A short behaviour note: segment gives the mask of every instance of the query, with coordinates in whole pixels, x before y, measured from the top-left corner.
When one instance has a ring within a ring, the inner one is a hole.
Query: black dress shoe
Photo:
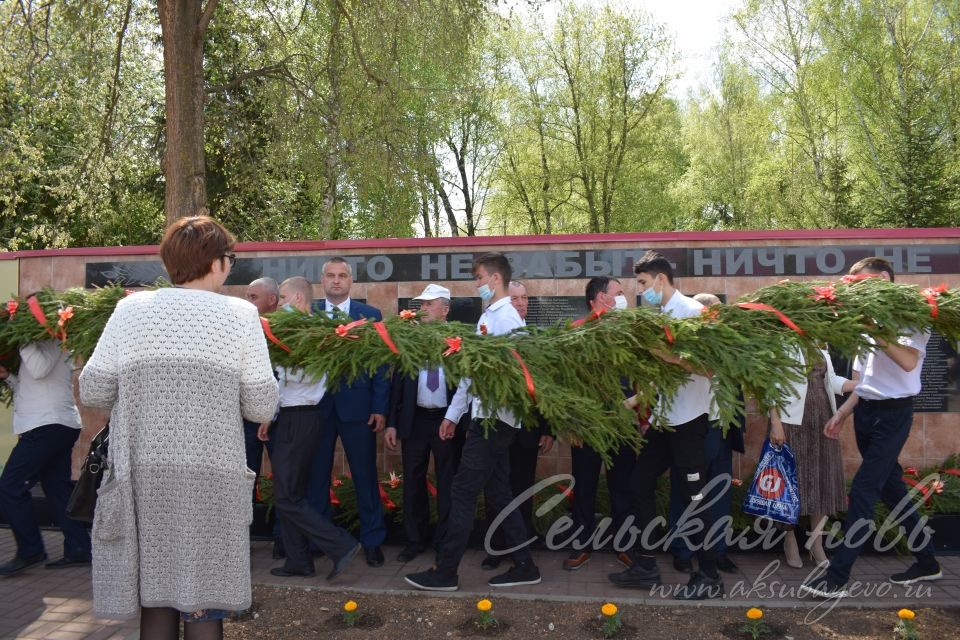
[[[285,549],[282,540],[277,540],[273,542],[272,551],[272,559],[276,560],[283,559],[286,557]]]
[[[676,571],[687,574],[693,574],[693,569],[692,560],[689,558],[682,558],[678,556],[674,556],[673,562],[673,566]]]
[[[366,561],[368,566],[376,568],[384,565],[385,559],[380,546],[375,546],[373,547],[365,548]]]
[[[35,555],[23,558],[18,555],[8,562],[0,566],[0,576],[13,576],[33,566],[43,562],[47,556],[42,552]]]
[[[315,571],[298,571],[289,569],[285,566],[281,566],[270,569],[270,574],[279,577],[312,577],[315,575]]]
[[[72,567],[86,567],[91,565],[91,559],[87,558],[75,559],[64,557],[54,561],[45,564],[45,569],[56,569]]]
[[[718,570],[725,573],[733,574],[738,572],[738,567],[725,553],[716,555],[716,565]]]
[[[426,549],[424,547],[417,545],[407,545],[400,553],[397,558],[398,561],[402,563],[410,562]]]
[[[354,547],[335,562],[331,572],[327,575],[326,579],[329,580],[333,579],[343,571],[360,550],[361,546],[358,542]]]
[[[645,569],[638,564],[634,564],[630,568],[620,572],[608,574],[608,580],[619,587],[649,589],[661,584],[661,580],[659,569],[655,566],[649,569]]]

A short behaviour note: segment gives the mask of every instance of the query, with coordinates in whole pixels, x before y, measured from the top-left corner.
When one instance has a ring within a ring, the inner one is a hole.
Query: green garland
[[[413,375],[426,366],[444,365],[448,385],[469,379],[469,391],[486,405],[509,408],[530,425],[542,414],[556,435],[580,440],[603,454],[624,445],[638,448],[642,443],[635,413],[623,406],[623,382],[630,384],[639,407],[668,406],[687,377],[687,371],[656,356],[667,351],[683,357],[692,368],[710,376],[722,427],[731,428],[745,411],[745,398],[755,398],[761,410],[786,404],[789,386],[806,375],[806,370],[792,354],[801,348],[812,362],[819,348],[827,344],[850,358],[874,347],[873,340],[890,341],[913,330],[936,330],[955,344],[960,335],[960,292],[944,288],[922,289],[877,278],[845,277],[838,282],[786,281],[761,289],[735,303],[708,308],[699,318],[675,319],[646,308],[594,315],[582,323],[561,323],[545,329],[529,327],[505,336],[476,336],[474,326],[458,323],[425,323],[408,311],[379,323],[282,310],[265,319],[273,364],[302,369],[315,377],[326,375],[333,389],[360,375],[385,370]],[[120,286],[111,286],[89,292],[74,288],[59,294],[46,289],[36,296],[45,323],[38,321],[25,299],[14,299],[0,313],[0,353],[15,354],[19,345],[56,335],[80,362],[89,357],[116,303],[128,293]],[[659,421],[663,412],[653,413],[653,428],[666,428]]]

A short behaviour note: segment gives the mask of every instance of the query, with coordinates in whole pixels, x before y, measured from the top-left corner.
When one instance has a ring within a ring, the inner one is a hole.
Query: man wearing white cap
[[[450,489],[457,463],[457,439],[443,440],[439,437],[439,428],[456,387],[447,385],[442,367],[421,370],[417,377],[398,375],[394,377],[391,390],[391,403],[384,443],[389,450],[396,451],[398,438],[402,444],[404,526],[407,543],[397,558],[401,562],[409,562],[426,549],[429,535],[429,498],[427,494],[426,478],[431,452],[433,456],[437,482],[438,518],[433,540],[442,540],[450,507]],[[415,300],[420,302],[420,319],[424,322],[445,322],[450,308],[450,290],[437,284],[429,284]]]

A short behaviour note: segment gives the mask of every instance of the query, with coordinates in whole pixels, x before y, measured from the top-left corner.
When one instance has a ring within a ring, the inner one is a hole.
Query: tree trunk
[[[162,34],[165,86],[166,145],[162,166],[165,176],[165,215],[168,224],[181,217],[208,213],[207,205],[204,144],[204,103],[203,48],[206,28],[219,0],[207,0],[206,6],[201,0],[157,0]]]

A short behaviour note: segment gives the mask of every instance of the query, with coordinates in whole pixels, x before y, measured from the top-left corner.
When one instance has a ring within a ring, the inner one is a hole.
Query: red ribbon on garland
[[[426,478],[425,483],[426,481],[426,487],[429,494],[432,498],[437,498],[438,491],[435,485],[431,482],[429,478]]]
[[[261,325],[265,335],[269,341],[273,343],[283,350],[289,353],[291,350],[288,346],[281,342],[272,332],[269,320],[264,317],[260,317]]]
[[[332,506],[340,506],[341,502],[331,487],[329,490],[329,501]]]
[[[945,293],[948,289],[944,283],[942,283],[936,287],[921,289],[921,294],[926,300],[931,309],[930,313],[932,318],[937,319],[939,311],[938,306],[938,298],[940,294]]]
[[[674,344],[675,340],[673,335],[668,326],[664,324],[663,328],[666,338],[669,344]]]
[[[19,303],[16,299],[12,299],[12,298],[7,301],[6,306],[6,311],[7,309],[9,319],[12,320],[19,307]]]
[[[50,336],[56,338],[57,334],[49,328],[46,316],[45,315],[36,296],[30,296],[27,301],[29,310],[40,326],[46,330]]]
[[[871,273],[860,273],[862,274],[850,275],[845,275],[840,278],[841,282],[845,284],[850,284],[861,281],[866,280],[871,278],[880,277],[879,274]]]
[[[388,348],[395,354],[399,355],[399,351],[389,334],[388,329],[382,321],[379,321],[372,324],[381,338]]]
[[[349,333],[353,329],[364,325],[367,323],[367,319],[361,319],[349,323],[345,325],[341,323],[335,330],[337,335],[342,338],[351,339],[357,339],[360,337]]]
[[[535,400],[535,386],[531,375],[523,359],[515,349],[511,349],[510,352],[520,365],[526,382],[528,392],[530,396],[531,400]]]
[[[796,325],[792,320],[779,310],[769,305],[762,303],[738,303],[737,306],[744,309],[751,310],[758,310],[771,312],[776,315],[783,324],[800,335],[805,335],[805,332]]]
[[[392,502],[392,501],[386,491],[381,484],[378,483],[379,492],[381,501],[384,506],[387,510],[396,510],[396,504]]]
[[[561,494],[565,496],[569,503],[572,503],[574,499],[574,491],[569,484],[565,486],[561,483],[557,483],[555,486]]]
[[[955,468],[951,468],[949,469],[944,469],[943,468],[942,473],[955,476],[956,477],[960,477],[960,469]]]

